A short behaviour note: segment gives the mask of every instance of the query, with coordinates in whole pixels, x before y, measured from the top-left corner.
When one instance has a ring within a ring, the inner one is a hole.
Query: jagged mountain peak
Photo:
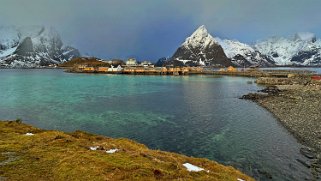
[[[204,37],[208,36],[208,32],[205,26],[206,25],[202,25],[196,29],[193,33],[192,36],[199,36]]]
[[[203,47],[208,46],[212,44],[216,43],[216,41],[208,32],[205,26],[206,25],[202,25],[193,32],[191,36],[188,37],[182,45],[185,46],[190,46],[194,48],[196,47],[203,46]]]
[[[208,32],[205,26],[203,24],[193,32],[183,43],[175,52],[171,59],[174,63],[172,64],[181,65],[187,65],[191,66],[200,65],[228,65],[226,66],[232,65],[231,61],[227,58],[222,48],[218,43]]]

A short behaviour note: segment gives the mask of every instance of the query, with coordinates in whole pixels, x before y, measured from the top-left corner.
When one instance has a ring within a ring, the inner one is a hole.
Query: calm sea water
[[[61,70],[0,70],[0,119],[12,119],[21,118],[27,123],[46,129],[56,129],[66,131],[83,130],[112,137],[124,137],[133,139],[145,144],[151,148],[181,153],[196,157],[205,157],[225,164],[234,166],[260,180],[269,180],[267,175],[272,176],[273,180],[301,180],[311,177],[309,170],[299,163],[296,159],[306,160],[299,152],[301,145],[277,121],[269,112],[249,101],[237,99],[242,95],[260,89],[256,84],[248,84],[254,79],[235,77],[192,76],[137,76],[115,75],[75,74],[65,73]]]
[[[318,74],[321,74],[321,68],[315,67],[317,68],[309,67],[274,67],[270,68],[263,68],[261,69],[270,70],[268,69],[277,70],[303,70],[312,71]]]

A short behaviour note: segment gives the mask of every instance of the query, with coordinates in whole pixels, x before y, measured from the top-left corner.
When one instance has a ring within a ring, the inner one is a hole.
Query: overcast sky
[[[83,53],[103,58],[125,58],[133,56],[139,59],[148,59],[155,60],[164,56],[171,56],[179,45],[199,26],[204,24],[212,35],[223,38],[236,39],[243,42],[249,43],[272,36],[289,36],[297,32],[312,32],[321,38],[321,0],[53,0],[52,0],[0,0],[0,25],[43,25],[55,27],[61,35],[65,43],[73,45]]]

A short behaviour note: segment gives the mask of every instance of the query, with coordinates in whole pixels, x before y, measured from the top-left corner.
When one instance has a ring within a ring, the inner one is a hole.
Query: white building
[[[108,72],[120,72],[124,69],[121,67],[121,65],[116,66],[118,67],[114,67],[112,64],[110,68],[108,68]]]
[[[137,64],[137,62],[135,58],[130,58],[126,61],[126,65],[129,66],[136,66]]]
[[[149,61],[143,61],[143,63],[142,61],[140,65],[146,67],[154,67],[154,65]]]

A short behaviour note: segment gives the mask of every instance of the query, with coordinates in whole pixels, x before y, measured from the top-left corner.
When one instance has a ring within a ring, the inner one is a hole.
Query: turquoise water
[[[83,130],[112,137],[124,137],[133,139],[145,144],[151,148],[181,153],[196,157],[205,157],[225,164],[234,166],[260,180],[269,180],[267,175],[271,175],[273,180],[301,180],[311,177],[309,170],[299,163],[296,159],[306,160],[299,152],[301,146],[277,121],[270,113],[252,102],[238,99],[241,95],[261,89],[255,84],[247,84],[254,79],[235,77],[189,76],[136,76],[114,75],[78,74],[65,73],[61,70],[0,70],[0,119],[12,119],[21,118],[27,123],[46,129],[56,129],[66,131]]]

